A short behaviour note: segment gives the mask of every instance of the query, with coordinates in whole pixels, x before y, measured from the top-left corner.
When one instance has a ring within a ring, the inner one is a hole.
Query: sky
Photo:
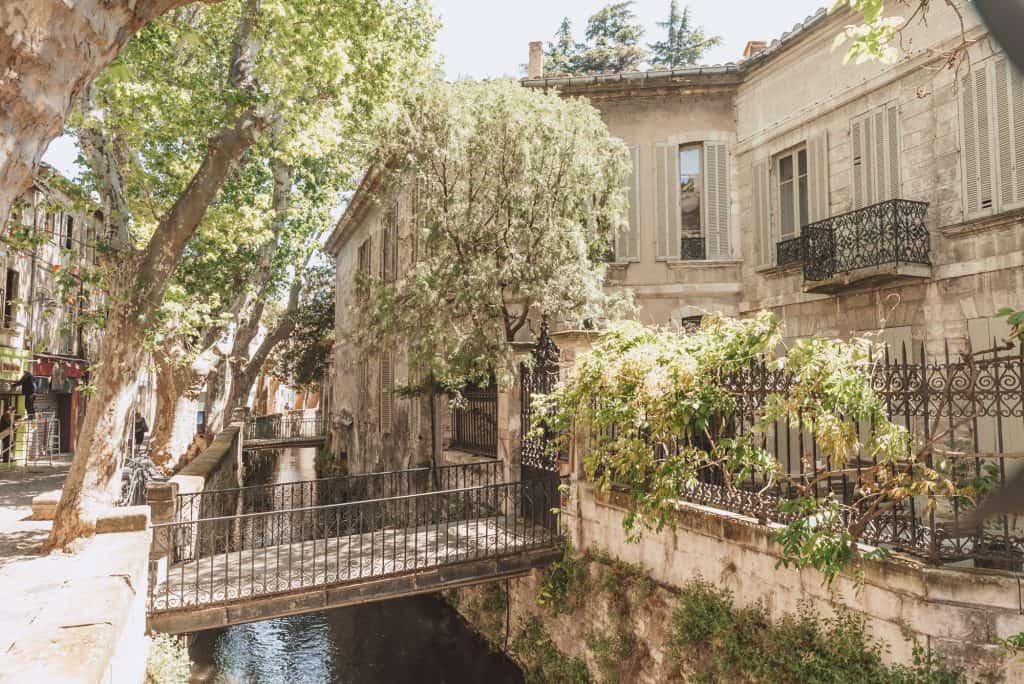
[[[437,40],[437,50],[444,60],[445,72],[449,78],[520,76],[519,67],[527,61],[529,41],[551,41],[564,16],[570,18],[577,41],[582,41],[587,18],[610,0],[433,0],[433,5],[443,24]],[[714,64],[738,60],[748,40],[774,40],[826,4],[829,0],[680,0],[679,4],[690,8],[691,21],[704,27],[708,35],[722,35],[722,44],[707,52],[704,63]],[[635,0],[634,9],[638,19],[646,27],[645,42],[662,40],[662,30],[656,24],[667,17],[670,0]],[[52,142],[43,159],[71,178],[77,174],[74,162],[77,152],[73,139],[62,137]]]

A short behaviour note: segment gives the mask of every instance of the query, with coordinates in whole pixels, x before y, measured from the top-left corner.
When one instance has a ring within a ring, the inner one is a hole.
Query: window
[[[776,176],[778,180],[779,214],[779,234],[780,240],[790,239],[800,234],[800,228],[808,223],[809,215],[808,188],[808,163],[806,147],[779,155],[776,159]]]
[[[371,240],[373,239],[368,237],[360,246],[358,250],[357,261],[357,273],[365,275],[369,275],[371,271]]]
[[[694,316],[687,316],[682,318],[681,323],[681,328],[684,333],[691,334],[698,332],[702,323],[703,315],[698,315]]]
[[[3,300],[3,323],[5,328],[12,328],[16,322],[17,308],[15,300],[18,298],[19,280],[19,271],[7,267],[6,272],[5,286]]]
[[[726,144],[717,142],[679,144],[658,142],[655,146],[655,222],[658,259],[681,259],[683,239],[704,238],[706,258],[726,258],[731,255],[729,235],[729,176]]]
[[[964,213],[968,219],[1018,207],[1024,205],[1024,84],[1018,72],[1003,56],[976,63],[960,80],[961,131],[964,189]]]
[[[852,196],[853,208],[857,209],[890,199],[896,199],[900,196],[899,160],[898,107],[892,102],[851,120],[852,162]]]
[[[74,218],[68,214],[65,218],[64,241],[64,249],[72,249],[73,244],[74,222]]]
[[[380,354],[380,400],[379,425],[381,434],[390,434],[392,430],[393,412],[393,387],[394,383],[393,370],[393,360],[390,352],[386,351]]]
[[[396,280],[398,271],[398,214],[397,207],[393,206],[381,219],[381,277],[384,282],[392,282]]]

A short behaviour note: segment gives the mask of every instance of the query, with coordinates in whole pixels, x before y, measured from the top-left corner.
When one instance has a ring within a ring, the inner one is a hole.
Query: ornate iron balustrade
[[[316,411],[298,410],[280,414],[274,414],[249,418],[246,422],[243,442],[302,440],[311,440],[324,437],[326,433],[326,420]]]
[[[804,243],[805,241],[803,235],[777,242],[777,252],[776,265],[782,267],[797,264],[802,264],[804,260]]]
[[[685,261],[690,260],[706,260],[706,245],[705,238],[701,237],[684,237],[681,238],[681,247],[680,258]]]
[[[877,266],[908,264],[930,265],[930,242],[925,220],[928,204],[924,202],[893,199],[826,219],[803,227],[804,249],[803,262],[804,279],[810,281],[825,281],[839,274]]]
[[[190,607],[220,605],[312,587],[372,580],[479,560],[504,558],[539,549],[554,549],[563,541],[559,515],[561,503],[557,477],[335,504],[244,514],[152,525],[154,552],[176,560],[162,581],[150,584],[148,606],[150,614]]]
[[[963,483],[987,479],[992,486],[1004,486],[1012,477],[1014,463],[1024,459],[1024,345],[1018,348],[1003,346],[958,356],[947,351],[944,360],[914,362],[907,347],[895,358],[888,355],[874,365],[871,380],[891,421],[906,428],[916,439],[914,450],[933,440],[952,475]],[[841,469],[811,433],[782,420],[756,433],[757,444],[776,457],[777,470],[750,473],[744,480],[729,482],[719,467],[707,466],[699,472],[698,483],[680,493],[684,500],[783,524],[790,519],[778,509],[781,501],[801,494],[798,488],[807,487],[811,496],[836,498],[843,507],[843,522],[848,525],[864,514],[859,502],[863,492],[875,484],[877,461],[862,445],[871,428],[867,423],[857,426],[862,443]],[[961,523],[971,503],[959,497],[938,496],[931,502],[925,497],[910,498],[896,504],[886,514],[870,521],[859,539],[867,544],[882,545],[938,563],[972,560],[979,567],[1024,571],[1024,525],[1009,516],[995,516],[985,523],[968,526]],[[757,421],[768,395],[787,392],[793,379],[784,371],[756,363],[728,380],[737,405],[729,423],[733,435],[749,432]],[[912,453],[906,462],[892,467],[908,467]],[[922,344],[919,359],[927,358]]]
[[[452,408],[452,433],[451,448],[487,457],[497,457],[497,388],[493,385],[486,388],[467,388],[462,393],[464,402]]]

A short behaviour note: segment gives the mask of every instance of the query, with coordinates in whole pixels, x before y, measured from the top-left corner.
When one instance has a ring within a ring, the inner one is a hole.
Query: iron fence
[[[373,579],[471,561],[502,557],[540,548],[555,548],[561,541],[558,492],[542,479],[317,506],[153,525],[154,550],[171,555],[176,561],[162,582],[150,586],[149,613],[194,606],[216,605],[259,596],[289,592],[304,588]]]
[[[493,385],[485,388],[467,388],[462,392],[463,398],[461,402],[453,406],[451,411],[452,431],[451,448],[479,455],[497,458],[497,387]]]
[[[776,265],[780,267],[796,264],[802,264],[805,258],[804,251],[804,236],[797,236],[777,243]]]
[[[681,249],[680,256],[681,260],[706,260],[706,242],[704,237],[687,237],[685,236],[681,238]]]
[[[310,440],[323,437],[326,432],[326,422],[319,412],[303,410],[279,414],[274,414],[250,418],[245,422],[244,442],[299,440]]]
[[[893,502],[883,516],[867,518],[861,495],[878,483],[874,477],[878,463],[863,447],[875,425],[859,423],[857,451],[840,467],[801,423],[780,420],[757,431],[756,442],[775,457],[778,467],[769,471],[752,471],[740,481],[733,480],[719,467],[707,464],[699,470],[697,483],[681,492],[684,500],[784,524],[791,519],[779,509],[780,502],[798,495],[834,498],[840,503],[845,526],[864,523],[860,541],[903,551],[937,563],[970,561],[977,567],[1024,570],[1024,522],[1005,514],[980,523],[965,524],[965,514],[973,504],[960,496],[915,497]],[[1008,485],[1019,488],[1024,477],[1024,347],[996,346],[989,350],[953,355],[947,349],[942,360],[928,361],[922,344],[918,361],[912,360],[905,345],[896,357],[885,356],[872,370],[872,386],[882,400],[889,420],[906,428],[916,438],[904,462],[892,465],[888,472],[906,471],[918,454],[925,454],[927,467],[942,466],[961,485],[985,480],[989,487]],[[728,380],[736,408],[723,422],[724,434],[746,434],[753,429],[770,394],[785,394],[793,381],[788,372],[756,363]],[[615,438],[614,429],[605,436]]]
[[[502,463],[490,460],[485,462],[442,466],[435,468],[426,467],[338,477],[183,493],[177,496],[176,520],[180,522],[232,515],[240,512],[249,513],[327,505],[378,498],[401,496],[435,490],[446,490],[494,484],[502,480]]]
[[[930,240],[925,221],[928,203],[893,199],[839,215],[805,226],[802,230],[804,279],[811,281],[827,280],[839,274],[877,266],[908,264],[930,265]]]

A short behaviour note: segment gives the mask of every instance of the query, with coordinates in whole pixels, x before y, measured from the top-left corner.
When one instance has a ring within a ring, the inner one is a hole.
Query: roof
[[[813,14],[808,16],[791,29],[769,43],[767,47],[748,58],[723,64],[709,65],[697,65],[673,69],[655,69],[643,71],[614,72],[579,76],[571,75],[557,75],[532,79],[526,78],[521,81],[526,87],[546,87],[599,85],[620,83],[626,85],[657,84],[676,81],[680,78],[695,78],[728,75],[732,74],[741,75],[750,68],[765,61],[825,21],[830,16],[826,8],[820,8]]]

